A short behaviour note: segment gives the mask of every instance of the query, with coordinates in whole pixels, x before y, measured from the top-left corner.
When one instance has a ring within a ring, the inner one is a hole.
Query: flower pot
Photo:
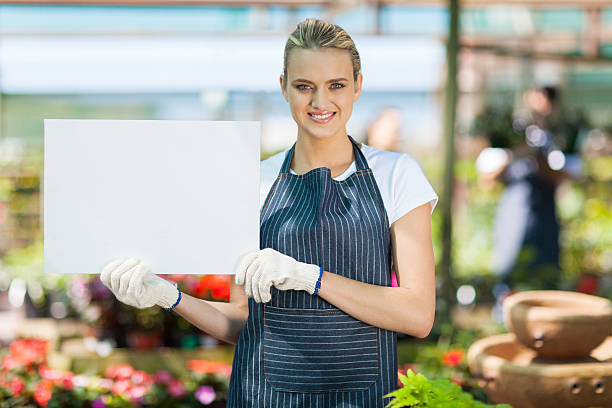
[[[128,346],[133,348],[140,349],[149,349],[159,347],[163,345],[163,335],[158,332],[144,332],[134,331],[127,334],[127,342]]]
[[[560,359],[584,358],[608,336],[612,333],[612,304],[609,300],[599,297],[576,292],[552,291],[528,291],[516,293],[505,298],[503,304],[504,322],[509,331],[515,333],[519,342],[537,352],[538,356],[542,357]]]
[[[512,333],[487,337],[477,341],[468,349],[468,364],[473,375],[480,380],[481,385],[491,401],[497,403],[506,403],[517,408],[560,408],[612,407],[612,336],[593,351],[589,357],[573,360],[553,361],[539,357],[535,351],[520,344]]]

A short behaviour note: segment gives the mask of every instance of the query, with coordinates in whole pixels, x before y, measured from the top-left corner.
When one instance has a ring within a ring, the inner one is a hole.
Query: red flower
[[[22,379],[18,377],[12,379],[10,386],[13,397],[18,397],[24,389],[25,385]]]
[[[209,290],[212,297],[216,299],[229,301],[230,289],[230,275],[204,275],[199,278],[195,292],[196,296],[204,296]]]
[[[60,382],[63,388],[67,390],[72,390],[74,387],[73,379],[74,375],[71,371],[67,371],[63,373],[62,378]]]
[[[599,280],[597,276],[593,274],[582,274],[579,279],[576,286],[577,286],[576,290],[579,292],[592,295],[597,293],[599,285]]]
[[[186,392],[185,388],[180,380],[176,379],[170,381],[167,385],[167,389],[169,394],[174,397],[182,397]]]
[[[463,382],[460,378],[455,378],[451,379],[451,381],[452,382],[460,386],[462,386]]]
[[[177,283],[181,282],[181,281],[186,279],[191,275],[187,274],[169,274],[171,275],[167,275],[167,280]]]
[[[128,364],[121,364],[117,365],[112,365],[108,367],[105,373],[105,377],[114,379],[119,380],[125,380],[130,378],[134,372],[134,368]]]
[[[10,346],[10,354],[16,358],[23,365],[28,366],[32,364],[44,364],[46,359],[46,354],[48,347],[48,342],[44,340],[33,338],[26,338],[13,341]]]
[[[231,375],[231,366],[221,362],[208,361],[204,360],[188,360],[187,364],[188,368],[196,373],[200,374],[219,373],[227,375]]]
[[[42,380],[37,386],[34,394],[34,398],[37,403],[45,408],[52,396],[51,388],[53,384],[48,380]]]
[[[463,357],[463,351],[459,350],[449,350],[443,354],[442,359],[443,363],[448,366],[456,366],[462,361]]]

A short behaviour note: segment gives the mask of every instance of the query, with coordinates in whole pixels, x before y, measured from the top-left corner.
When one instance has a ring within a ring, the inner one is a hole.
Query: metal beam
[[[520,0],[461,0],[461,9],[470,8],[483,8],[491,6],[519,6],[533,8],[549,8],[570,7],[589,8],[612,7],[610,0]],[[447,7],[448,1],[443,0],[432,0],[428,1],[420,0],[381,0],[381,5],[396,5],[421,6],[434,6]]]
[[[289,7],[316,6],[330,7],[335,3],[331,0],[0,0],[0,4],[21,5],[68,5],[91,6],[191,6],[225,6],[234,7],[257,6],[285,6]]]
[[[459,48],[468,49],[473,52],[487,53],[502,57],[521,58],[527,58],[531,60],[547,60],[564,62],[599,63],[603,63],[609,65],[612,61],[612,57],[608,57],[599,55],[592,56],[586,55],[567,55],[541,52],[527,49],[506,47],[493,45],[479,44],[461,44]]]
[[[457,88],[457,60],[459,37],[459,0],[450,0],[450,22],[447,46],[447,77],[445,90],[443,123],[445,152],[445,160],[444,179],[442,199],[442,258],[439,270],[442,278],[441,298],[448,302],[441,311],[444,321],[450,321],[450,308],[454,301],[455,286],[452,274],[452,209],[454,178],[455,145],[454,139],[456,116]]]
[[[258,6],[286,6],[290,7],[313,6],[333,7],[340,2],[332,0],[0,0],[0,4],[29,5],[111,5],[142,6]],[[462,9],[469,8],[484,8],[492,6],[517,6],[533,8],[546,8],[577,7],[586,9],[612,7],[610,0],[501,0],[463,0],[461,5]],[[374,3],[381,7],[395,5],[427,7],[447,7],[447,0],[379,0]]]

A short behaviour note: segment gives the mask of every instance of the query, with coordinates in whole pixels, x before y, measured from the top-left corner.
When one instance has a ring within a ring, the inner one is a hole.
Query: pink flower
[[[100,399],[102,398],[97,398],[99,399],[94,400],[91,405],[92,408],[105,408],[106,406],[106,404]]]
[[[19,361],[16,357],[9,355],[4,355],[2,359],[2,370],[6,372],[9,371],[13,370],[16,368],[20,367],[21,365]]]
[[[117,382],[116,380],[112,386],[111,391],[115,394],[120,394],[124,393],[129,389],[131,384],[129,380],[118,380]]]
[[[139,385],[143,384],[150,383],[152,380],[150,375],[144,371],[140,370],[136,370],[133,374],[132,373],[131,380],[134,384]]]
[[[77,375],[72,378],[73,385],[75,386],[82,387],[86,387],[89,383],[90,382],[89,377],[88,377],[85,375]]]
[[[206,385],[198,387],[198,388],[195,392],[195,396],[203,405],[207,405],[214,401],[216,396],[213,387]]]
[[[167,371],[163,370],[158,372],[154,375],[154,381],[156,384],[163,383],[167,383],[173,379],[173,377],[171,373]]]
[[[170,395],[174,397],[180,397],[184,395],[185,395],[186,391],[181,381],[177,379],[173,379],[167,384],[167,388]]]
[[[147,387],[146,387],[142,385],[138,385],[130,388],[127,392],[131,399],[135,401],[139,400],[146,395],[147,391],[148,391]]]
[[[56,370],[52,369],[45,365],[41,365],[38,370],[40,375],[43,379],[47,379],[53,381],[60,380],[62,377],[62,373]]]
[[[106,378],[104,378],[99,380],[99,384],[100,388],[108,390],[111,390],[113,386],[114,383],[113,380]]]
[[[119,380],[126,380],[130,378],[134,372],[134,368],[128,364],[119,364],[121,365],[109,366],[107,369],[105,375],[108,378]]]

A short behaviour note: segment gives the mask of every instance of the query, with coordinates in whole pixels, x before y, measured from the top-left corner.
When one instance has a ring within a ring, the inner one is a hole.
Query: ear
[[[360,72],[358,75],[357,81],[355,81],[355,89],[354,102],[356,102],[359,98],[361,93],[362,87],[363,76]]]
[[[287,92],[284,85],[284,79],[282,74],[281,74],[279,79],[280,81],[281,92],[282,92],[284,98],[288,103],[288,97]]]

